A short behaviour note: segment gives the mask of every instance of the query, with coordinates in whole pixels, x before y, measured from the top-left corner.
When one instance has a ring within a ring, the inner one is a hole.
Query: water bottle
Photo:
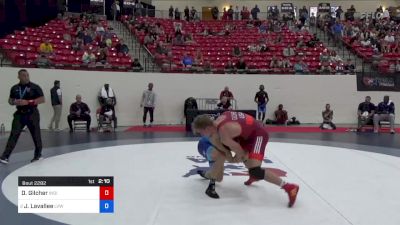
[[[4,135],[5,133],[5,127],[3,123],[0,125],[0,135]]]

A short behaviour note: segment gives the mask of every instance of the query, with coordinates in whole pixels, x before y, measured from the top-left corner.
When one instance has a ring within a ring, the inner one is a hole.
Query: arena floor
[[[217,184],[217,190],[221,198],[217,200],[207,197],[204,192],[208,182],[197,176],[195,172],[198,168],[207,167],[207,163],[198,155],[196,147],[197,138],[188,133],[144,132],[86,133],[49,132],[44,131],[42,135],[44,145],[43,154],[47,159],[34,163],[28,163],[33,156],[32,142],[29,133],[23,133],[8,165],[0,165],[1,192],[0,197],[0,224],[14,225],[19,224],[51,225],[62,224],[108,224],[135,225],[156,224],[160,225],[215,224],[285,224],[308,225],[312,224],[327,225],[374,225],[378,224],[393,225],[400,225],[400,216],[398,212],[400,208],[400,184],[398,180],[400,172],[400,135],[361,133],[272,133],[263,166],[280,171],[286,180],[298,183],[301,188],[294,208],[287,208],[287,196],[282,190],[265,182],[258,182],[249,187],[242,184],[247,179],[243,165],[226,164],[226,177],[222,183]],[[17,176],[114,176],[115,198],[115,212],[111,214],[18,214],[17,205]],[[0,136],[0,147],[5,147],[7,136]]]

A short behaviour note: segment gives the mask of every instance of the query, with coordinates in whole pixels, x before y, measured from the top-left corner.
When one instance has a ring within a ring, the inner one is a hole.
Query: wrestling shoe
[[[197,173],[202,177],[205,179],[209,180],[210,179],[206,177],[206,172],[202,170],[197,170]]]
[[[210,197],[215,199],[219,199],[219,196],[215,190],[215,184],[210,184],[206,190],[205,193]]]
[[[248,179],[248,180],[244,182],[244,185],[248,186],[252,184],[254,182],[256,182],[260,180],[252,177],[250,175]]]
[[[36,157],[32,159],[31,162],[32,163],[37,161],[45,159],[42,157]]]
[[[1,157],[0,159],[0,163],[7,164],[9,163],[9,159],[7,158],[5,158]]]
[[[296,200],[299,189],[299,186],[295,184],[292,184],[288,183],[282,186],[282,187],[288,195],[289,196],[289,200],[288,207],[292,207],[294,204]]]

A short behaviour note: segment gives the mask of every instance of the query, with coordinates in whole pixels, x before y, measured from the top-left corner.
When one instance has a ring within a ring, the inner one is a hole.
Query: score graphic
[[[114,213],[114,181],[113,177],[18,177],[18,212],[21,213]]]

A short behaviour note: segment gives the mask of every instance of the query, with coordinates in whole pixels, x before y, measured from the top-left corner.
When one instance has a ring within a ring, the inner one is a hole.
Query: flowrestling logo
[[[205,171],[209,169],[208,161],[203,157],[201,156],[187,156],[186,158],[194,163],[195,163],[192,167],[187,173],[182,176],[186,178],[187,178],[191,176],[198,176],[197,171],[201,170]],[[246,167],[245,167],[243,163],[225,163],[224,172],[224,176],[248,176],[248,171]],[[268,167],[267,170],[269,170],[273,172],[277,175],[281,177],[285,177],[287,173],[287,172],[277,168]],[[273,162],[271,160],[264,158],[263,162],[267,164],[272,164]]]

